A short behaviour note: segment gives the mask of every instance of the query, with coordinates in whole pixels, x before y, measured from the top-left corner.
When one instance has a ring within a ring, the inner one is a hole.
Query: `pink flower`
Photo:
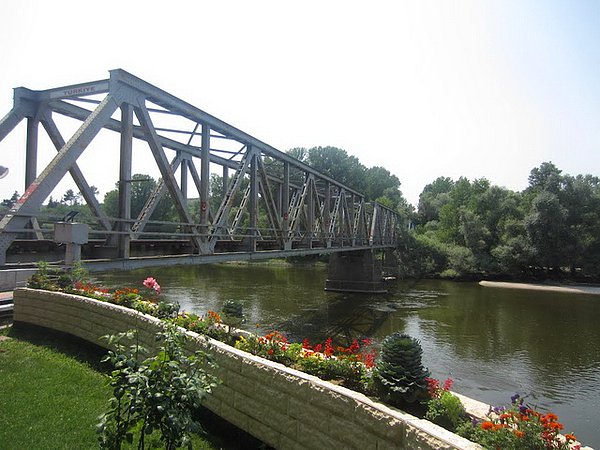
[[[143,281],[143,285],[149,289],[153,289],[157,294],[160,294],[160,286],[157,282],[153,277],[148,277]]]

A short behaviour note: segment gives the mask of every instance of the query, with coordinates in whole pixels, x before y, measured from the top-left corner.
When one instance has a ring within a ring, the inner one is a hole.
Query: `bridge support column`
[[[399,274],[399,261],[393,249],[385,249],[383,255],[383,264],[382,271],[385,276],[397,277]]]
[[[328,275],[325,288],[326,291],[345,292],[382,293],[387,293],[382,279],[381,266],[372,250],[332,253],[329,260]]]

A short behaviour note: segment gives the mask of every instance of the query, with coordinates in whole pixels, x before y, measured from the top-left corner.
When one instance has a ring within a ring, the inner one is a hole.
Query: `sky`
[[[283,151],[296,147],[331,146],[342,148],[368,166],[383,166],[400,179],[403,195],[415,206],[422,189],[438,177],[487,178],[493,184],[519,191],[525,188],[530,170],[549,160],[565,173],[600,175],[600,2],[590,0],[390,1],[205,1],[104,1],[100,2],[3,0],[0,4],[0,118],[11,109],[14,86],[42,89],[107,78],[109,69],[122,68]],[[24,191],[25,122],[0,143],[0,164],[10,168],[8,176],[0,181],[0,200]],[[101,197],[116,184],[119,163],[106,152],[90,147],[78,161],[89,183],[99,188]],[[41,127],[39,173],[55,154]],[[134,173],[159,174],[150,158],[140,156],[134,164]],[[69,179],[58,185],[55,198],[74,185]],[[63,133],[67,140],[75,129],[66,123]],[[117,138],[105,146],[118,146]]]

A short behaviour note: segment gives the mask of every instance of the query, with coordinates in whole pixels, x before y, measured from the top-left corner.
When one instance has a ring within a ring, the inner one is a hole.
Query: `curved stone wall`
[[[280,449],[346,449],[369,450],[394,449],[480,449],[481,447],[436,425],[374,401],[364,395],[236,349],[220,342],[188,331],[190,350],[207,349],[213,354],[218,365],[217,374],[222,382],[205,401],[205,406],[221,417],[271,446]],[[68,333],[106,348],[108,343],[100,337],[137,328],[142,345],[151,349],[155,346],[154,335],[161,326],[160,320],[123,307],[79,296],[31,289],[17,289],[14,293],[14,321],[32,324]]]

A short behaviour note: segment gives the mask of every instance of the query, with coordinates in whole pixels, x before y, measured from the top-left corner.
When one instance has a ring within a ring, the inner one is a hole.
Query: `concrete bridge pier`
[[[325,291],[344,292],[375,293],[386,293],[382,275],[381,263],[377,259],[373,250],[356,251],[333,253],[330,256],[328,270],[328,276],[325,287]]]

